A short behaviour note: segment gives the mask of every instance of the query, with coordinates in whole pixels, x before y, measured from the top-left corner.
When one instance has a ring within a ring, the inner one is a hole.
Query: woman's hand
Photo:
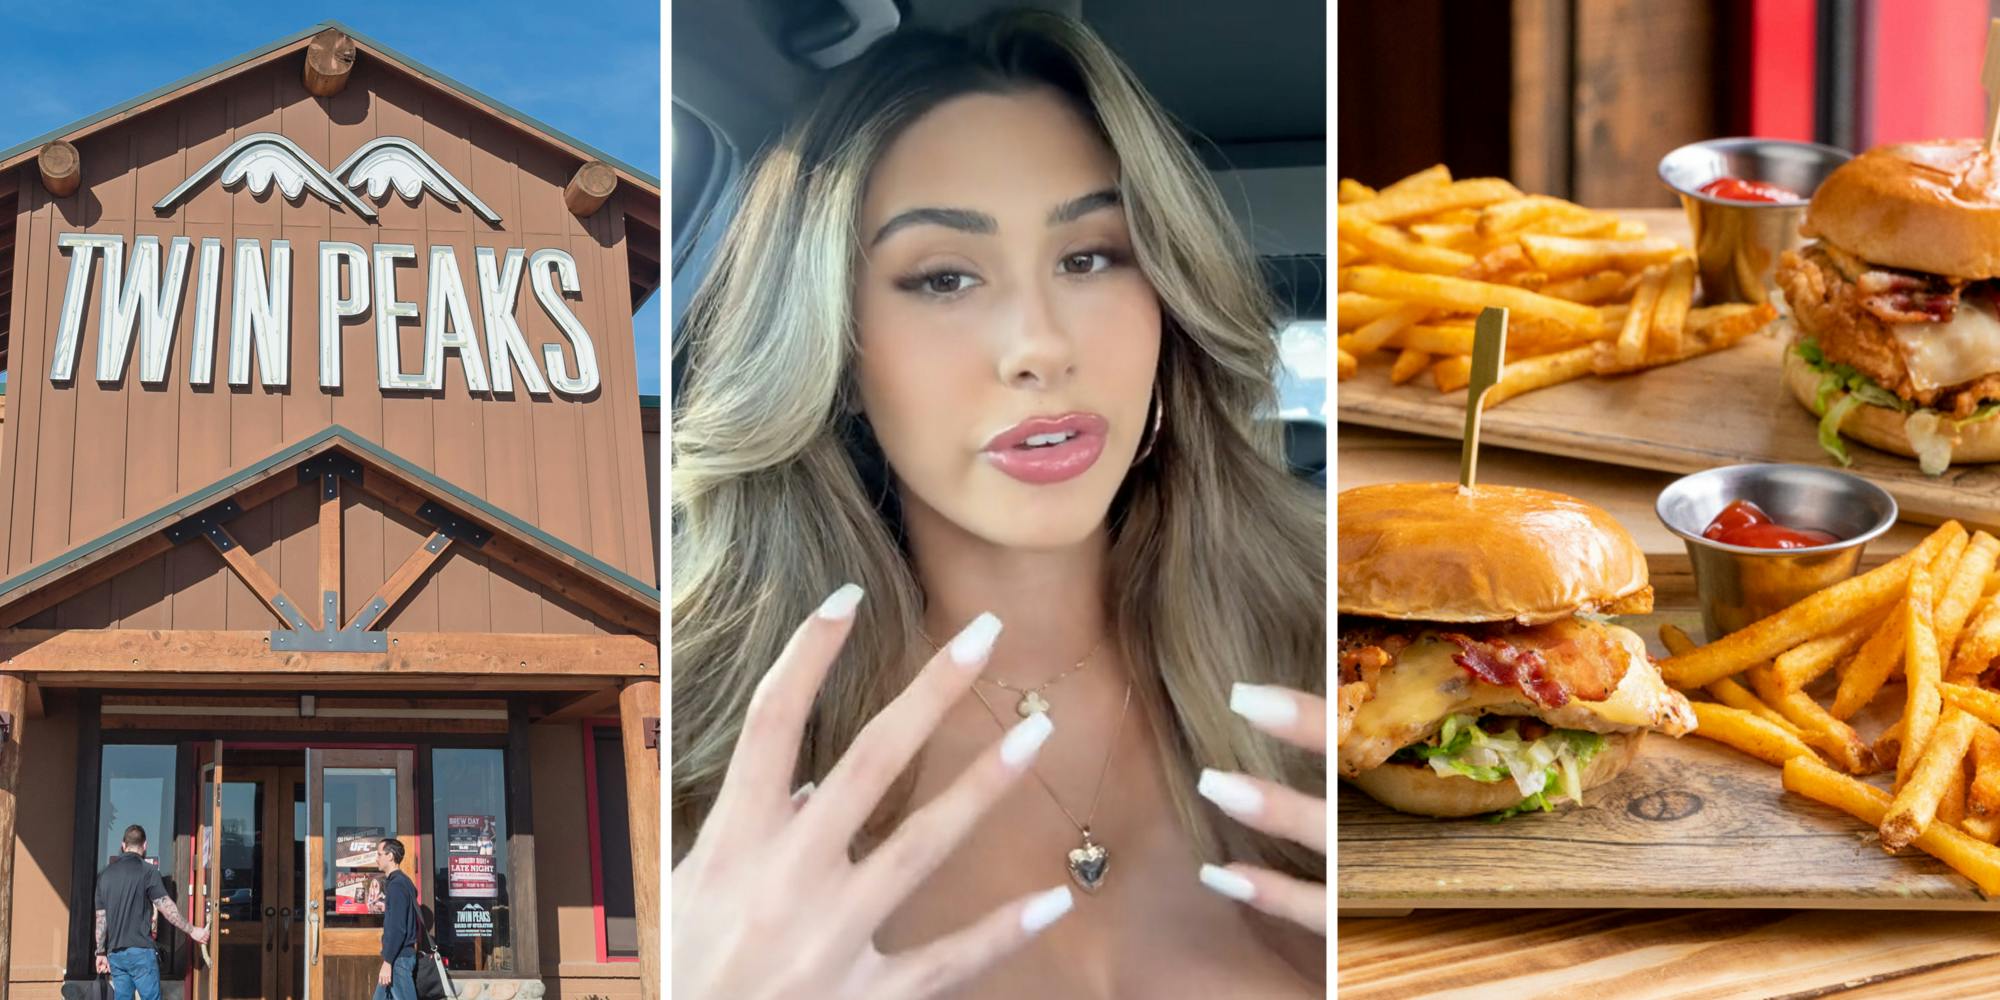
[[[850,861],[849,844],[887,790],[985,665],[1001,624],[990,613],[977,619],[933,657],[899,696],[867,724],[830,773],[806,795],[789,789],[805,724],[822,681],[848,635],[862,591],[851,584],[835,592],[797,631],[754,693],[719,795],[690,852],[672,872],[674,993],[689,1000],[769,1000],[794,997],[894,999],[930,997],[954,987],[1023,944],[1068,911],[1073,901],[1066,886],[1010,901],[973,924],[906,952],[886,956],[873,945],[874,933],[912,891],[931,874],[979,818],[1026,770],[1053,727],[1045,714],[1024,719],[861,862]]]
[[[1326,801],[1274,783],[1235,773],[1204,769],[1197,790],[1233,818],[1254,829],[1302,844],[1323,854],[1327,847]],[[1199,879],[1212,890],[1324,935],[1327,923],[1325,885],[1301,880],[1256,866],[1237,863],[1224,867],[1204,864]],[[1236,683],[1231,692],[1231,709],[1267,734],[1317,753],[1325,753],[1326,701],[1322,698],[1287,688]]]

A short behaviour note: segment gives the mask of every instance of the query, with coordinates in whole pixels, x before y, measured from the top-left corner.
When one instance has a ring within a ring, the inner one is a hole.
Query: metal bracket
[[[644,731],[644,748],[651,750],[657,750],[660,744],[661,719],[655,715],[641,718]]]
[[[426,501],[416,512],[418,518],[433,526],[437,533],[475,549],[482,548],[493,533],[460,516],[432,501]]]
[[[387,652],[387,633],[367,631],[385,609],[385,603],[378,597],[373,599],[346,629],[338,625],[338,597],[334,591],[325,591],[322,598],[321,628],[315,630],[298,617],[292,630],[274,630],[269,634],[271,651],[300,652]],[[290,611],[288,618],[296,616],[296,611]],[[290,610],[289,601],[282,604]]]
[[[273,598],[273,602],[283,619],[295,629],[308,631],[311,627],[285,594],[280,593]]]
[[[363,468],[357,460],[339,452],[327,452],[301,463],[298,469],[299,482],[310,483],[330,475],[340,477],[360,486],[363,480]]]
[[[12,712],[6,711],[0,711],[0,742],[6,742],[12,738],[15,720]]]
[[[275,652],[387,652],[387,634],[383,632],[372,632],[356,630],[321,631],[308,629],[294,630],[273,630],[270,634],[270,649]]]
[[[164,534],[171,543],[178,545],[203,536],[213,538],[221,548],[227,549],[230,544],[220,530],[223,524],[243,513],[242,508],[231,498],[204,508],[164,529]]]

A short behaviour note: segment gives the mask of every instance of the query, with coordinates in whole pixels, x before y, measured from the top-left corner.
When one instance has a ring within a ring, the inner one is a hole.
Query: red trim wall
[[[1761,137],[1811,142],[1815,131],[1816,0],[1754,0],[1749,19],[1749,134]]]

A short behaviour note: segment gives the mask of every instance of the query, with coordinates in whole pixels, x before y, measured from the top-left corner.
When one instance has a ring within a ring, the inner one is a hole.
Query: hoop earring
[[[1159,438],[1163,423],[1165,408],[1164,398],[1160,395],[1156,386],[1152,395],[1151,408],[1153,412],[1153,419],[1150,432],[1132,462],[1134,468],[1150,456]]]

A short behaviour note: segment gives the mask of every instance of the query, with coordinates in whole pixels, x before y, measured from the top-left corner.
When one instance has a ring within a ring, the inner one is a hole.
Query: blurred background
[[[1643,0],[1346,0],[1337,4],[1339,174],[1376,187],[1441,161],[1457,176],[1506,176],[1526,191],[1558,195],[1592,206],[1670,207],[1677,201],[1655,174],[1661,155],[1690,141],[1733,135],[1809,140],[1857,151],[1882,143],[1985,134],[1987,100],[1980,81],[1989,19],[2000,15],[2000,0]]]

